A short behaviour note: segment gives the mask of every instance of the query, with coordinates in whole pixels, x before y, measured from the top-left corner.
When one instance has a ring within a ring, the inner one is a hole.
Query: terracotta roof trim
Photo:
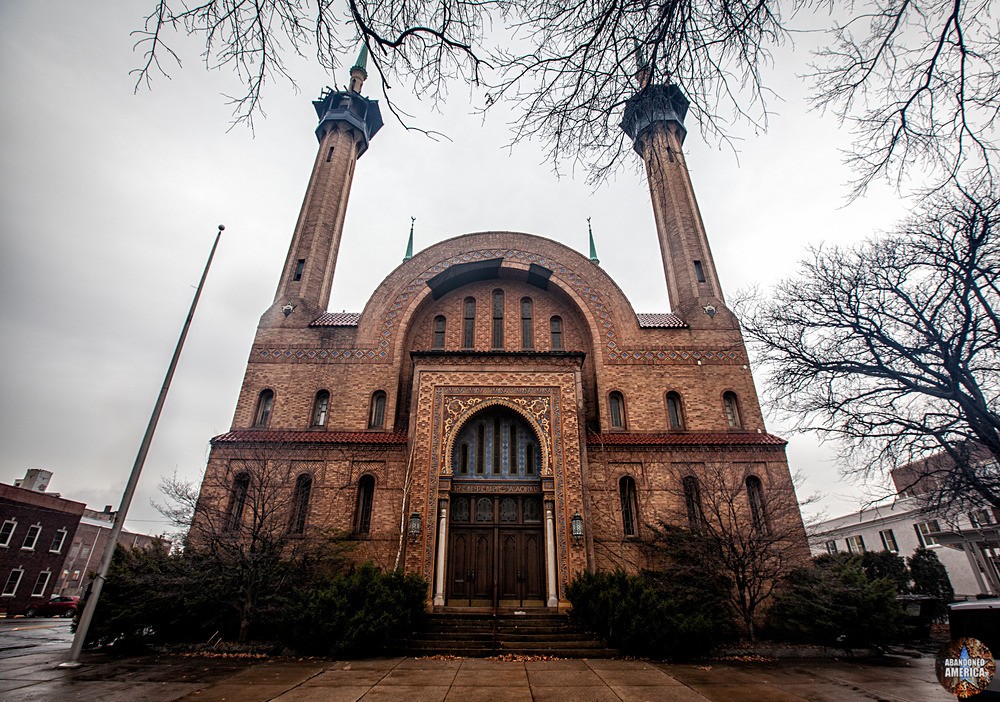
[[[348,312],[334,313],[328,312],[321,315],[310,324],[311,327],[348,327],[357,326],[359,322],[361,314],[356,312],[346,313]]]
[[[408,438],[406,432],[346,432],[312,431],[260,430],[233,430],[211,439],[211,444],[260,443],[336,444],[367,444],[372,445],[405,444]]]
[[[688,325],[678,316],[671,313],[637,313],[637,318],[640,328],[687,328]]]

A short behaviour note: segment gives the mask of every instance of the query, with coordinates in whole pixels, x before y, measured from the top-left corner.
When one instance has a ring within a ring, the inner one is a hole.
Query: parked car
[[[48,602],[39,604],[30,605],[25,611],[24,616],[28,617],[45,616],[49,617],[58,616],[69,618],[75,615],[79,607],[79,597],[75,596],[53,596]]]

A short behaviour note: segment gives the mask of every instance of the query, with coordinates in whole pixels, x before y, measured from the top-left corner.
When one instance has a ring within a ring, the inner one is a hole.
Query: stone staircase
[[[502,655],[540,655],[571,658],[609,658],[618,655],[617,651],[609,648],[595,635],[571,623],[566,613],[554,613],[547,611],[515,610],[505,612],[441,612],[428,615],[422,627],[400,643],[396,653],[409,656],[452,655],[468,657],[488,657]]]

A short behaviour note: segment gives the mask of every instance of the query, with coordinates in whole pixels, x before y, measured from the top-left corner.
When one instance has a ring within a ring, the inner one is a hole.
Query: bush
[[[866,551],[861,556],[861,565],[867,578],[871,581],[881,578],[885,578],[891,581],[895,585],[898,594],[905,594],[909,592],[909,586],[910,574],[903,558],[889,551]]]
[[[939,599],[933,614],[937,619],[947,615],[947,604],[954,600],[954,591],[946,569],[934,551],[922,547],[915,550],[912,556],[908,558],[908,563],[913,582],[913,593],[927,595]]]
[[[822,556],[815,559],[813,567],[795,570],[785,579],[769,613],[771,634],[787,640],[848,648],[885,644],[897,640],[903,632],[903,612],[896,598],[898,593],[895,582],[887,577],[870,578],[865,571],[862,557],[855,555],[842,554],[835,556]]]
[[[87,637],[88,645],[131,647],[142,644],[202,640],[226,626],[226,611],[215,604],[222,595],[218,585],[205,576],[204,569],[194,556],[170,555],[162,544],[146,549],[127,549],[117,546]]]
[[[279,640],[294,649],[309,653],[363,655],[379,651],[393,636],[411,631],[423,613],[427,585],[421,577],[382,572],[370,563],[339,575],[321,575],[299,561],[282,563],[284,589],[281,596],[269,592],[259,603],[250,636],[255,641]],[[235,639],[240,629],[239,609],[234,603],[233,576],[220,570],[217,563],[194,552],[172,555],[162,548],[125,550],[117,548],[88,636],[87,644],[132,649],[139,645],[202,642],[217,634],[223,638]]]
[[[417,575],[382,571],[369,562],[345,574],[326,579],[310,587],[297,590],[282,602],[281,638],[288,646],[300,652],[310,654],[363,656],[379,652],[396,637],[410,633],[419,623],[424,614],[427,582]]]
[[[670,540],[673,545],[664,555],[664,562],[659,570],[630,575],[621,570],[610,573],[582,573],[577,575],[567,590],[567,597],[572,601],[574,618],[606,639],[612,646],[636,655],[681,658],[703,655],[733,635],[733,614],[729,601],[730,581],[721,571],[700,538],[685,532]]]

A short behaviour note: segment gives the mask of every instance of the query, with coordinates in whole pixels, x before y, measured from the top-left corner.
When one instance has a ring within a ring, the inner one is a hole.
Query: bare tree
[[[312,483],[298,482],[287,460],[281,460],[279,450],[267,444],[249,444],[230,451],[223,462],[210,465],[200,486],[174,477],[161,482],[161,489],[169,503],[157,507],[176,526],[187,531],[185,550],[192,562],[204,566],[207,577],[224,581],[229,605],[239,617],[239,642],[246,641],[260,609],[293,579],[303,576],[306,569],[335,568],[343,562],[344,546],[338,535],[319,533],[310,528],[309,539],[302,538]]]
[[[782,577],[808,561],[805,532],[792,484],[785,478],[774,478],[758,463],[698,463],[685,467],[679,464],[672,464],[673,477],[667,482],[675,507],[673,517],[652,528],[659,538],[669,538],[672,529],[682,524],[705,539],[733,582],[731,602],[742,621],[743,628],[750,641],[756,637],[756,623]],[[654,539],[653,561],[657,543]]]
[[[852,3],[850,16],[832,25],[829,45],[818,51],[813,76],[816,81],[815,104],[831,110],[853,127],[855,139],[848,161],[856,171],[855,194],[860,194],[874,180],[883,176],[900,185],[912,170],[940,185],[953,181],[992,183],[997,153],[997,132],[1000,116],[1000,39],[994,6],[990,0],[866,0]]]
[[[851,470],[867,476],[944,452],[949,460],[935,462],[939,502],[977,496],[1000,508],[1000,237],[997,193],[956,190],[929,200],[919,212],[890,235],[850,248],[831,247],[815,250],[797,277],[780,283],[771,299],[742,305],[742,318],[748,339],[771,375],[768,386],[772,400],[803,428],[840,441],[850,450]]]
[[[177,0],[156,0],[143,27],[134,34],[144,64],[136,69],[137,87],[181,60],[169,42],[177,30],[203,39],[205,64],[235,71],[246,92],[231,98],[237,120],[250,121],[259,112],[265,84],[277,77],[294,81],[285,58],[312,48],[320,65],[332,72],[363,42],[390,108],[402,122],[406,117],[387,90],[401,83],[432,103],[445,99],[450,85],[470,86],[483,112],[511,101],[520,115],[513,124],[513,143],[535,137],[545,144],[554,167],[582,164],[597,182],[621,164],[629,147],[618,127],[622,107],[637,89],[631,79],[642,65],[642,81],[676,82],[691,100],[691,110],[707,137],[729,143],[736,122],[767,128],[768,71],[772,50],[792,36],[792,17],[818,19],[829,38],[812,68],[816,103],[856,127],[856,147],[848,159],[857,169],[856,194],[883,175],[901,184],[909,172],[936,174],[942,182],[961,174],[989,181],[996,156],[996,129],[1000,106],[1000,41],[988,0],[861,0],[845,5],[813,0],[671,0],[667,2],[516,0],[442,0],[434,3],[394,0],[381,2],[276,0],[267,3],[209,0],[189,6]]]

